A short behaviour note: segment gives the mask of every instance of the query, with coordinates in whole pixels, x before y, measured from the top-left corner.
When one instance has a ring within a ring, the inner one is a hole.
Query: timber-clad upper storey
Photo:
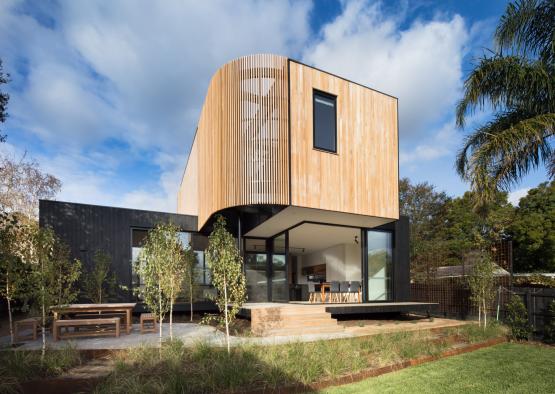
[[[211,79],[196,133],[178,194],[178,212],[198,216],[199,230],[214,213],[230,207],[259,204],[272,205],[289,205],[392,219],[398,219],[398,144],[397,99],[390,96],[281,56],[271,55],[251,55],[234,60],[221,67]],[[335,97],[336,109],[336,139],[335,153],[314,148],[314,114],[313,101],[315,92],[323,92]]]

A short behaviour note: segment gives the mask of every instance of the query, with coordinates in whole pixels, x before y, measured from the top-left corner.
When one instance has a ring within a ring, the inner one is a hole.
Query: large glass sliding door
[[[245,272],[247,283],[248,302],[285,302],[289,301],[289,286],[287,278],[287,237],[285,233],[268,240],[249,238],[245,239],[245,252],[244,256]]]
[[[267,274],[267,253],[246,253],[245,258],[245,272],[247,284],[247,288],[248,300],[251,302],[266,302],[268,297]]]
[[[367,248],[368,252],[367,256],[368,270],[368,286],[367,295],[368,301],[382,301],[391,300],[391,291],[392,285],[391,281],[393,252],[393,240],[392,233],[388,231],[375,231],[369,230],[367,233]]]
[[[249,302],[264,302],[268,301],[268,256],[265,239],[246,239],[245,244],[245,253],[244,258],[246,282],[247,282],[247,293]]]
[[[289,288],[287,277],[286,253],[287,245],[287,241],[286,234],[284,233],[272,239],[272,244],[271,278],[270,276],[271,284],[271,300],[275,302],[289,302],[288,292]]]

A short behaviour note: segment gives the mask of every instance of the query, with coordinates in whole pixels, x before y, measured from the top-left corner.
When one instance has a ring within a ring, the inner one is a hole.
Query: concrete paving
[[[321,340],[348,338],[400,331],[410,331],[435,328],[452,327],[468,324],[468,322],[446,319],[436,319],[432,321],[425,319],[414,322],[393,322],[385,324],[372,324],[367,322],[360,326],[348,326],[341,332],[325,334],[309,334],[290,336],[244,337],[231,336],[231,344],[235,346],[243,344],[274,345],[296,342],[311,342]],[[140,334],[139,325],[135,324],[130,335],[122,334],[119,338],[107,336],[103,337],[77,338],[62,340],[54,342],[51,336],[47,334],[47,343],[50,348],[62,348],[70,344],[79,349],[121,349],[144,346],[158,346],[158,333],[150,333]],[[204,343],[214,346],[225,346],[225,334],[210,326],[191,323],[174,323],[173,332],[175,338],[180,339],[188,346],[200,343]],[[42,344],[40,335],[37,340],[26,342],[17,349],[32,350],[40,349]],[[9,336],[0,337],[0,347],[4,348],[9,345]],[[169,324],[163,323],[163,339],[169,338]]]

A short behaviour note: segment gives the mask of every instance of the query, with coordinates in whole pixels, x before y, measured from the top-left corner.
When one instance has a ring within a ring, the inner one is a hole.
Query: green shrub
[[[555,299],[549,305],[547,310],[547,314],[545,319],[544,330],[544,341],[548,343],[555,343]]]
[[[507,315],[506,322],[510,329],[511,335],[512,338],[518,340],[528,340],[532,333],[532,329],[528,321],[528,315],[527,310],[520,296],[516,295],[513,295],[510,301],[507,305]]]

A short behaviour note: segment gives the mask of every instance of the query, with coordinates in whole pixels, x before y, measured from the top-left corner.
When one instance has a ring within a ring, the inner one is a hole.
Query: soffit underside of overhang
[[[397,219],[354,214],[334,211],[303,207],[293,206],[289,206],[248,232],[243,236],[248,237],[261,237],[265,238],[273,236],[304,222],[309,222],[338,225],[365,228],[373,228],[396,220]]]

